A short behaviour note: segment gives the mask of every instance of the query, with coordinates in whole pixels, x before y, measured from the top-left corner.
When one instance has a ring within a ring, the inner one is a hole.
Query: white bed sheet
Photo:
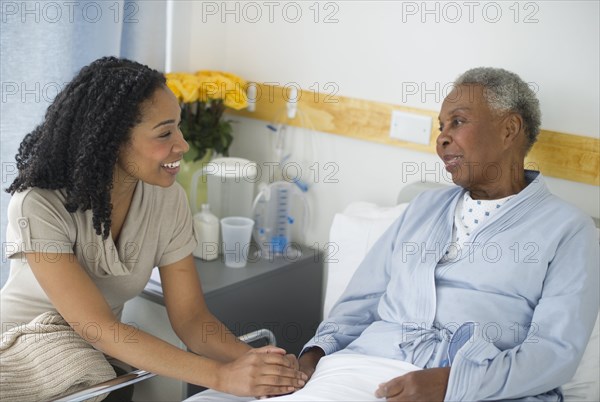
[[[382,401],[375,396],[375,392],[380,384],[398,376],[420,369],[412,364],[401,361],[386,358],[346,353],[337,353],[332,355],[323,357],[319,362],[313,376],[304,388],[292,394],[268,399],[268,401],[324,401]],[[195,395],[187,399],[186,402],[200,401],[205,402],[229,402],[256,401],[256,398],[238,397],[214,391],[210,390]]]

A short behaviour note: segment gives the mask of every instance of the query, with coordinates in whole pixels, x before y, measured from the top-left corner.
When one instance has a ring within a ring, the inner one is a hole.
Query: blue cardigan
[[[438,263],[450,244],[456,203],[466,190],[456,187],[422,193],[408,207],[405,212],[375,244],[360,265],[344,293],[332,309],[329,318],[320,325],[315,336],[305,347],[319,346],[328,354],[345,351],[398,359],[426,368],[452,365],[445,399],[449,401],[468,400],[507,400],[539,395],[538,400],[561,400],[560,386],[572,378],[584,351],[598,313],[599,297],[599,250],[598,237],[592,220],[578,209],[551,194],[539,172],[526,171],[527,187],[511,199],[494,215],[477,227],[471,235],[472,242],[454,259],[444,264]]]

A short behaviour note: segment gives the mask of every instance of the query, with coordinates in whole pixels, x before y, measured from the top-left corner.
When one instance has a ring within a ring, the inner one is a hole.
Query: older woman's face
[[[468,189],[488,184],[501,179],[502,175],[510,174],[506,165],[502,137],[501,118],[490,109],[483,95],[483,88],[478,85],[463,85],[457,87],[447,96],[442,105],[439,117],[440,128],[441,132],[437,139],[437,153],[445,165],[446,170],[451,173],[454,183]]]
[[[174,183],[182,156],[189,148],[179,128],[180,116],[180,108],[177,100],[171,91],[166,88],[158,88],[149,100],[145,102],[142,108],[141,122],[133,128],[130,141],[120,153],[117,166],[129,179],[140,180],[150,184],[167,187]]]

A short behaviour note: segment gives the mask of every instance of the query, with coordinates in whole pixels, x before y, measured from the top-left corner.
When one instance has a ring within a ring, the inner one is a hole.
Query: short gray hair
[[[531,87],[516,74],[500,68],[483,67],[479,67],[468,70],[456,79],[454,83],[455,86],[471,84],[476,85],[481,85],[484,90],[484,96],[490,108],[497,112],[503,112],[507,111],[519,113],[524,121],[526,134],[528,142],[526,150],[528,152],[536,141],[540,130],[541,118],[541,113],[539,105],[539,101]]]

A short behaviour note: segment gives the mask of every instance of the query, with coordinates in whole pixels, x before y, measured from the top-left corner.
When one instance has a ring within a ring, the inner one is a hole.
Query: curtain
[[[42,122],[46,109],[56,95],[83,66],[102,56],[116,56],[130,58],[164,72],[165,62],[167,1],[120,0],[55,2],[51,1],[14,1],[0,0],[0,74],[1,94],[0,113],[0,154],[2,174],[2,189],[0,197],[0,230],[2,246],[2,261],[0,269],[0,288],[6,282],[10,262],[5,257],[7,217],[6,213],[10,195],[4,191],[16,177],[15,156],[22,138]]]

